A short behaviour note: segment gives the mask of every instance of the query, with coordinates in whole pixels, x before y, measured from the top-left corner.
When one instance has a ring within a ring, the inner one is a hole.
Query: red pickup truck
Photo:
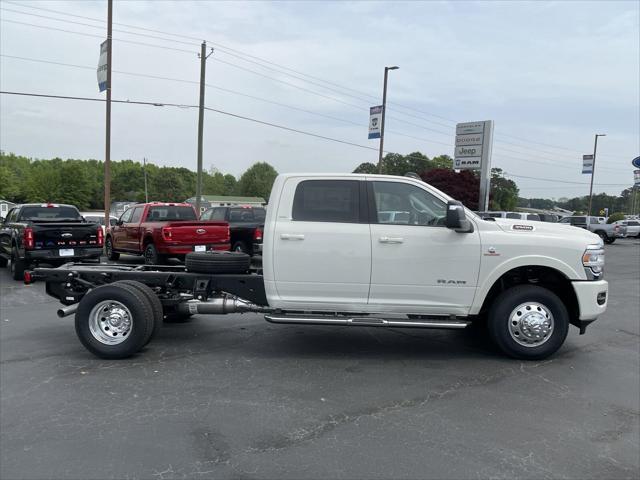
[[[198,221],[197,215],[193,206],[189,204],[155,202],[134,205],[123,213],[115,225],[108,229],[105,240],[105,248],[109,260],[118,260],[121,253],[143,255],[146,264],[155,265],[163,263],[166,258],[173,257],[183,259],[186,254],[193,251],[230,250],[230,230],[227,222]]]

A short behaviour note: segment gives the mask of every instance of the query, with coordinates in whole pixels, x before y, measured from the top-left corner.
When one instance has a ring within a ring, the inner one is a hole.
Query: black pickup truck
[[[228,222],[230,228],[231,246],[232,251],[242,252],[251,255],[262,255],[262,248],[263,234],[266,211],[264,207],[241,206],[225,206],[221,207],[213,207],[203,212],[199,219],[202,221],[224,221]]]
[[[48,203],[46,204],[26,204],[17,206],[10,210],[4,220],[0,220],[0,267],[4,267],[10,262],[12,277],[16,280],[22,280],[24,272],[30,265],[43,263],[55,266],[70,262],[88,259],[99,259],[103,249],[104,234],[100,224],[86,222],[75,206]]]

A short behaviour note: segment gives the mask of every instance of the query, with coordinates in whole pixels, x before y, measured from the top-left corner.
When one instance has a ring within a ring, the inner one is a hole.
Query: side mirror
[[[458,201],[452,200],[447,203],[447,208],[445,226],[450,229],[452,229],[459,233],[470,233],[474,231],[473,225],[470,221],[466,219],[466,214],[463,205]]]
[[[122,226],[124,222],[122,220],[118,219],[115,223],[115,226]]]

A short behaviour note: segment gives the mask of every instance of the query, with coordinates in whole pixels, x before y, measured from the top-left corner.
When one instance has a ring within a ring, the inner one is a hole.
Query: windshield
[[[152,222],[155,221],[192,221],[197,220],[195,211],[192,207],[186,206],[156,206],[149,208],[146,220]]]
[[[20,217],[21,220],[40,221],[44,222],[49,221],[56,222],[69,221],[79,222],[84,221],[79,212],[75,207],[65,206],[26,206],[21,210]]]

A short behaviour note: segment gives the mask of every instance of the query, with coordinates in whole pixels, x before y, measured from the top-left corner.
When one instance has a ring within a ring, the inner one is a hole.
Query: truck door
[[[281,301],[293,304],[297,302],[322,304],[322,309],[333,308],[353,308],[357,305],[366,305],[371,271],[371,250],[370,229],[366,216],[366,195],[365,182],[358,180],[289,178],[284,185],[278,208],[272,248],[274,280],[277,294]]]
[[[473,233],[458,233],[444,226],[447,203],[428,190],[411,183],[391,180],[368,181],[369,197],[372,213],[372,268],[369,306],[381,305],[381,310],[395,310],[401,312],[430,314],[453,313],[466,314],[472,304],[477,283],[481,255],[479,234],[476,228]]]
[[[133,209],[127,209],[120,217],[117,225],[113,226],[111,230],[112,236],[113,247],[118,250],[129,250],[130,248],[127,241],[126,234],[126,224],[130,221]]]
[[[140,251],[142,250],[141,241],[141,230],[140,225],[145,207],[143,206],[134,207],[130,221],[124,225],[126,232],[127,244],[127,248],[131,250]]]

